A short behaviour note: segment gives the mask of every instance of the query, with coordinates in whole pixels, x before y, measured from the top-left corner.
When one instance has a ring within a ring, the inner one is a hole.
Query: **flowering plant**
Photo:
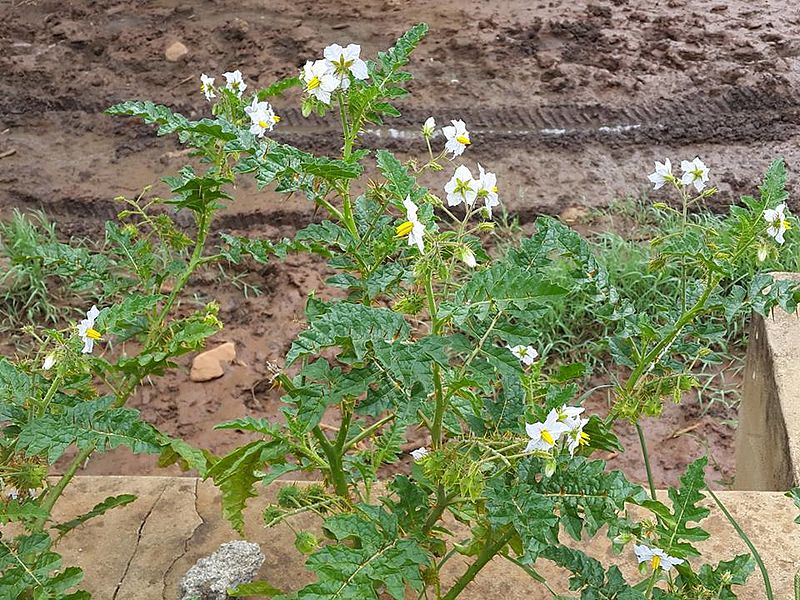
[[[616,419],[637,423],[697,384],[689,366],[709,351],[695,341],[704,316],[795,307],[799,296],[790,285],[757,270],[761,249],[775,252],[792,220],[785,211],[785,170],[780,160],[771,165],[758,198],[745,197],[718,229],[710,230],[692,220],[689,207],[712,194],[708,169],[698,158],[684,163],[682,177],[673,176],[669,160],[650,177],[657,189],[669,183],[677,192],[679,203],[656,206],[682,216],[681,233],[654,241],[660,253],[653,265],[679,264],[682,274],[681,303],[662,312],[637,312],[617,291],[581,236],[555,219],[540,217],[535,233],[496,257],[483,245],[501,198],[496,176],[481,165],[465,165],[472,141],[467,124],[456,118],[439,133],[432,117],[421,126],[427,156],[403,161],[390,152],[359,147],[364,128],[400,114],[395,105],[411,76],[403,69],[428,28],[419,24],[373,60],[363,60],[359,45],[331,45],[296,76],[253,92],[240,71],[225,72],[223,87],[204,73],[200,84],[213,116],[195,121],[152,102],[132,101],[112,107],[109,114],[137,116],[192,148],[204,170],[186,167],[168,181],[174,197],[125,211],[137,223],[123,227],[109,224],[116,260],[107,277],[128,282],[124,300],[99,310],[93,307],[77,328],[44,333],[43,361],[0,361],[0,418],[5,424],[2,480],[22,490],[44,489],[2,504],[3,520],[21,522],[29,532],[12,541],[0,540],[0,590],[68,598],[86,597],[65,591],[80,580],[76,570],[56,571],[47,528],[52,507],[89,454],[124,443],[137,452],[159,452],[163,463],[178,461],[214,481],[222,493],[222,510],[234,528],[243,534],[243,510],[257,488],[290,473],[320,474],[320,484],[282,484],[275,503],[264,507],[264,522],[270,527],[308,511],[323,517],[325,541],[304,530],[295,541],[317,581],[298,590],[281,592],[261,581],[231,593],[296,599],[403,597],[409,588],[421,597],[454,600],[495,555],[512,562],[554,594],[560,582],[547,582],[534,568],[543,559],[570,570],[569,589],[586,598],[730,598],[754,567],[749,554],[713,565],[700,565],[695,543],[709,536],[702,528],[705,458],[692,464],[666,501],[658,500],[651,476],[648,492],[593,456],[600,451],[623,450],[612,429]],[[310,293],[305,310],[307,328],[297,336],[273,379],[284,393],[283,423],[244,417],[217,427],[254,432],[262,437],[218,458],[160,434],[124,404],[142,379],[173,367],[172,358],[197,348],[220,327],[213,304],[187,317],[173,317],[174,303],[197,267],[216,262],[272,261],[300,251],[323,256],[335,274],[327,280],[339,299],[326,301]],[[589,291],[599,319],[612,324],[618,333],[607,343],[623,374],[613,383],[614,403],[608,416],[587,415],[578,392],[585,365],[552,366],[536,349],[537,319],[548,307]],[[304,195],[328,217],[279,242],[223,235],[223,247],[208,253],[206,243],[215,211],[232,199],[228,190],[239,176],[252,176],[260,187]],[[317,156],[269,137],[281,119],[268,99],[296,86],[303,88],[303,113],[338,116],[343,137],[340,157]],[[628,583],[617,566],[606,567],[577,546],[605,529],[616,551],[628,550],[642,564],[642,580]],[[196,224],[194,240],[179,231],[158,205],[191,212]],[[66,473],[51,486],[44,480],[49,468],[71,445],[79,450]],[[547,270],[554,260],[569,260],[574,275],[568,284],[551,282]],[[93,352],[114,340],[131,342],[138,352],[106,358]],[[109,498],[79,522],[51,526],[58,535],[132,497]],[[410,469],[376,488],[384,467],[396,463],[409,453]],[[440,575],[457,552],[471,563],[447,583]],[[424,431],[425,446],[403,451],[407,430]],[[378,176],[358,185],[366,161],[373,161]],[[456,541],[451,532],[457,520],[467,536]],[[649,519],[636,519],[630,508],[651,513]]]

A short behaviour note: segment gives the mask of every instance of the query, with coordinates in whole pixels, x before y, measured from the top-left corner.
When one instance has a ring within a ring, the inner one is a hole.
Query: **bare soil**
[[[465,159],[497,171],[505,207],[526,225],[538,215],[606,205],[620,195],[644,193],[653,159],[702,157],[710,167],[720,209],[753,190],[770,159],[783,154],[792,173],[800,155],[798,142],[800,66],[800,8],[794,0],[666,0],[451,1],[353,0],[210,0],[202,3],[170,0],[12,0],[0,6],[0,213],[40,208],[57,221],[64,235],[99,236],[104,221],[116,215],[115,195],[134,195],[184,164],[186,158],[174,139],[157,138],[150,128],[101,114],[114,102],[136,98],[167,104],[197,118],[209,109],[198,89],[198,75],[240,68],[254,87],[290,74],[332,42],[359,42],[367,55],[383,48],[411,25],[424,19],[432,29],[409,66],[416,78],[401,118],[364,136],[364,146],[384,145],[405,156],[423,149],[413,133],[427,116],[465,119],[474,137]],[[188,381],[188,358],[180,371],[143,387],[133,402],[153,424],[220,453],[242,442],[235,433],[212,431],[214,423],[244,414],[273,417],[279,414],[278,394],[267,386],[268,362],[279,363],[294,334],[302,328],[302,309],[307,291],[324,286],[321,265],[308,257],[296,257],[252,275],[265,294],[247,299],[228,283],[209,274],[192,283],[199,300],[217,299],[226,328],[218,339],[236,341],[240,359],[222,378],[202,385]],[[683,466],[710,447],[718,464],[714,476],[722,482],[733,476],[732,429],[721,422],[732,415],[702,415],[690,404],[668,408],[665,419],[647,424],[659,484],[674,483]],[[236,191],[236,201],[217,219],[216,230],[278,239],[316,218],[304,199],[281,197],[243,181]],[[301,118],[296,93],[274,102],[282,118],[278,136],[305,149],[332,154],[338,149],[332,122]],[[114,453],[92,460],[87,473],[157,473],[153,460]],[[632,432],[621,432],[631,451],[610,460],[640,479],[644,478]],[[178,40],[190,51],[177,63],[165,60],[165,49]],[[13,340],[8,339],[3,352],[13,352]]]

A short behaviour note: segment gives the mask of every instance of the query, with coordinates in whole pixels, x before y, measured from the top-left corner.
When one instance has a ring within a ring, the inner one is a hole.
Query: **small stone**
[[[201,353],[194,358],[190,374],[190,379],[195,382],[203,382],[212,380],[224,376],[224,371],[223,364],[228,364],[236,359],[236,351],[234,342],[226,342],[211,350]]]
[[[188,54],[189,50],[185,45],[178,41],[173,43],[166,49],[165,54],[166,59],[171,62],[176,62],[180,60]]]
[[[213,554],[197,561],[189,570],[180,582],[178,596],[180,600],[228,600],[227,590],[242,584],[252,582],[265,559],[264,555],[257,544],[238,540],[223,544]]]
[[[571,206],[563,210],[559,216],[562,221],[566,223],[574,223],[582,221],[588,216],[589,212],[586,208],[578,206]]]

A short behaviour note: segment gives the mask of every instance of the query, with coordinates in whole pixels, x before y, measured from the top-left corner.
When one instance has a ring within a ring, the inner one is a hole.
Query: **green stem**
[[[716,287],[719,281],[716,277],[712,277],[707,283],[705,290],[693,307],[680,318],[670,332],[649,352],[644,357],[633,371],[628,379],[625,386],[625,391],[632,392],[642,375],[655,364],[663,352],[667,350],[683,329],[688,324],[705,309],[705,304],[712,292]]]
[[[648,582],[648,586],[644,596],[647,598],[652,598],[652,595],[655,584],[657,577],[657,571],[658,570],[654,569]]]
[[[436,503],[424,523],[422,531],[424,535],[428,535],[432,529],[436,524],[455,496],[456,498],[456,494],[445,494],[443,485],[439,484],[437,487],[437,498]]]
[[[95,444],[91,444],[79,452],[69,465],[67,469],[55,486],[49,488],[44,497],[40,507],[42,510],[42,516],[35,521],[31,529],[35,532],[41,532],[46,522],[49,518],[55,504],[65,489],[80,467],[89,457],[95,451]]]
[[[373,434],[381,427],[394,420],[397,416],[396,414],[389,414],[365,429],[360,433],[346,442],[342,450],[347,450]]]
[[[772,588],[766,567],[758,551],[746,533],[737,522],[721,501],[710,488],[705,488],[742,540],[748,547],[752,554],[758,566],[763,578],[767,600],[774,600]]]
[[[489,541],[483,548],[475,560],[449,590],[442,600],[454,600],[475,577],[490,560],[509,542],[513,535],[514,530],[510,529],[493,542]]]
[[[322,431],[318,425],[313,428],[312,433],[317,440],[323,452],[328,460],[328,465],[332,483],[337,494],[341,497],[348,500],[350,499],[349,490],[342,465],[341,456]]]
[[[635,425],[639,439],[645,466],[649,487],[651,498],[656,501],[656,491],[649,458],[646,442],[643,431],[638,421]]]

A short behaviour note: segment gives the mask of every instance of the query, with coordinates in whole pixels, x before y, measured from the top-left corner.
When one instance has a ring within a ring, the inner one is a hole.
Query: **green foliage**
[[[305,565],[317,575],[318,581],[299,590],[296,595],[297,600],[353,600],[378,599],[378,589],[383,588],[394,600],[402,600],[407,586],[418,592],[424,587],[420,568],[429,561],[427,553],[414,540],[398,538],[397,517],[377,507],[358,505],[353,513],[337,515],[325,520],[324,530],[332,536],[334,543],[325,546],[310,556]]]
[[[707,517],[710,511],[706,508],[698,505],[705,498],[701,491],[705,488],[704,471],[707,464],[707,458],[703,457],[690,464],[686,472],[681,478],[679,488],[669,488],[668,493],[672,506],[671,510],[664,504],[656,500],[644,500],[640,504],[653,512],[657,519],[655,530],[658,546],[670,555],[681,558],[701,555],[691,544],[708,539],[709,534],[699,526],[690,526],[690,523],[698,523]]]
[[[83,574],[79,568],[71,567],[61,570],[62,557],[51,550],[52,540],[46,533],[18,536],[12,540],[0,539],[0,597],[12,599],[29,597],[59,600],[86,600],[91,596],[85,591],[69,591],[81,582]]]
[[[0,542],[0,588],[8,597],[85,598],[84,592],[66,592],[80,582],[80,570],[62,568],[51,542],[93,517],[134,500],[129,494],[108,498],[83,515],[49,529],[53,508],[80,465],[93,453],[123,446],[196,472],[220,488],[223,516],[243,535],[247,503],[265,486],[294,471],[309,473],[316,483],[283,485],[262,514],[267,527],[290,521],[308,512],[322,519],[326,541],[303,529],[295,530],[295,544],[317,581],[296,591],[281,592],[262,582],[240,586],[233,594],[303,600],[426,597],[454,600],[495,555],[502,555],[546,586],[534,563],[546,559],[572,572],[568,585],[584,599],[730,598],[754,567],[748,555],[694,568],[704,517],[704,458],[692,464],[664,505],[591,454],[623,450],[613,428],[619,418],[635,422],[702,384],[696,367],[718,362],[741,330],[744,313],[796,307],[800,296],[793,282],[774,282],[768,270],[788,259],[768,232],[765,213],[785,200],[786,167],[778,160],[770,167],[758,198],[746,197],[725,216],[693,215],[690,209],[713,194],[670,180],[680,205],[660,204],[632,216],[648,226],[647,245],[609,234],[586,239],[554,218],[538,218],[532,235],[498,248],[484,249],[495,189],[483,168],[474,200],[453,205],[428,190],[442,190],[448,151],[433,152],[438,140],[425,133],[428,156],[403,161],[389,151],[359,148],[366,125],[400,115],[396,102],[407,94],[410,54],[428,31],[421,23],[367,63],[367,79],[356,79],[356,63],[338,65],[339,85],[327,99],[314,82],[294,75],[246,95],[228,87],[213,87],[209,115],[196,121],[149,101],[123,102],[107,113],[135,117],[189,147],[194,163],[165,179],[170,197],[154,197],[149,189],[124,204],[117,221],[106,225],[103,246],[61,242],[53,225],[16,215],[0,231],[0,254],[10,266],[0,282],[10,316],[40,318],[54,329],[25,328],[35,352],[18,359],[0,359],[0,485],[17,490],[0,503],[0,522],[22,527],[24,535]],[[237,273],[301,252],[323,257],[331,274],[319,295],[310,290],[305,309],[306,327],[294,339],[281,366],[270,365],[273,386],[281,390],[281,419],[243,417],[223,423],[217,429],[248,432],[248,442],[221,457],[160,433],[126,405],[142,382],[176,367],[176,358],[200,349],[222,326],[215,303],[193,309],[184,296],[198,270],[236,264]],[[208,248],[215,215],[232,201],[241,177],[251,177],[258,188],[305,197],[323,215],[286,240],[252,239],[222,231],[220,248]],[[302,113],[338,116],[342,130],[341,154],[327,158],[272,138],[264,101],[303,84]],[[647,545],[683,561],[668,578],[659,567],[634,585],[575,546],[605,530],[617,551],[632,542]],[[581,387],[589,375],[608,379],[613,406],[609,415],[583,415]],[[440,577],[439,569],[458,551],[469,565],[455,580]],[[61,476],[48,478],[50,466],[68,453],[75,454]],[[630,520],[629,504],[649,509],[656,522]],[[468,527],[456,542],[449,530],[452,517]],[[66,321],[97,303],[82,325]],[[607,372],[596,368],[602,360],[616,363]],[[787,231],[787,248],[800,243]]]

